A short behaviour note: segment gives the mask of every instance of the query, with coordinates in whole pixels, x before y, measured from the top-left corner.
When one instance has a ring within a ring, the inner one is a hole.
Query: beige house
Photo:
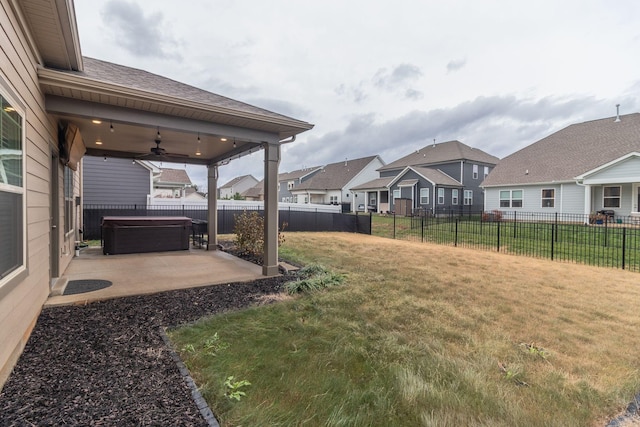
[[[0,0],[0,163],[0,386],[4,383],[24,346],[53,285],[68,266],[73,256],[82,204],[81,159],[84,154],[134,159],[158,160],[208,165],[208,188],[217,188],[218,166],[251,152],[263,150],[265,158],[265,275],[277,274],[277,180],[281,144],[294,141],[296,135],[312,128],[311,124],[258,108],[143,71],[81,56],[73,0]],[[216,201],[215,197],[208,199],[210,224],[217,224]],[[216,249],[215,225],[209,240],[209,249]]]

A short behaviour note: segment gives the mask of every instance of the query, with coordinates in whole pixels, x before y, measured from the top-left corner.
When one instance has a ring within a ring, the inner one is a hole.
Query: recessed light
[[[93,119],[92,122],[92,123],[97,124],[101,124],[102,122],[102,121],[97,119]]]
[[[200,152],[196,152],[195,154],[196,156],[200,156],[202,154]]]
[[[103,143],[102,141],[98,140],[94,143],[97,145],[102,145]]]
[[[227,140],[227,138],[222,137],[219,139],[223,142],[226,142]]]

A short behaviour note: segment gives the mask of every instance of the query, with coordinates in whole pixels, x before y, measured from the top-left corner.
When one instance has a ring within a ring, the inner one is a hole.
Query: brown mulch
[[[237,283],[173,291],[151,295],[115,299],[78,306],[57,307],[44,309],[14,370],[0,393],[0,426],[65,425],[101,426],[105,425],[172,426],[208,426],[191,396],[191,391],[185,382],[161,337],[160,328],[194,321],[204,316],[247,307],[267,295],[278,293],[291,276],[282,276],[245,283]]]

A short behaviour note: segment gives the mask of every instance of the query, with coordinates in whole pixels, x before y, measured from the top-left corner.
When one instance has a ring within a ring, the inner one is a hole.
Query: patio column
[[[584,205],[585,223],[588,223],[588,218],[591,212],[591,203],[592,205],[591,198],[592,189],[591,185],[585,185],[584,187],[585,191],[584,196]]]
[[[273,276],[279,274],[278,259],[278,194],[277,190],[278,176],[278,170],[280,158],[280,145],[276,143],[265,143],[264,146],[265,157],[264,162],[264,191],[265,195],[264,208],[264,246],[263,269],[263,275],[268,276]]]
[[[217,192],[218,170],[218,165],[210,165],[208,168],[208,211],[207,215],[208,223],[208,241],[207,250],[217,250],[217,243],[218,245],[217,234],[218,217],[217,208]]]

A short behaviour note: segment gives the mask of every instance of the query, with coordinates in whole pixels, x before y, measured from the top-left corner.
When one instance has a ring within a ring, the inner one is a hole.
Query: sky
[[[74,0],[83,55],[144,70],[313,124],[315,128],[299,135],[294,143],[283,146],[280,173],[378,154],[387,164],[433,142],[457,140],[502,158],[570,124],[615,116],[617,103],[621,114],[640,112],[640,2],[633,0],[610,1],[580,0],[482,0],[348,0],[305,1],[301,0]],[[246,173],[262,180],[264,152],[258,152],[220,167],[219,185]],[[186,166],[193,182],[206,189],[206,168]]]

